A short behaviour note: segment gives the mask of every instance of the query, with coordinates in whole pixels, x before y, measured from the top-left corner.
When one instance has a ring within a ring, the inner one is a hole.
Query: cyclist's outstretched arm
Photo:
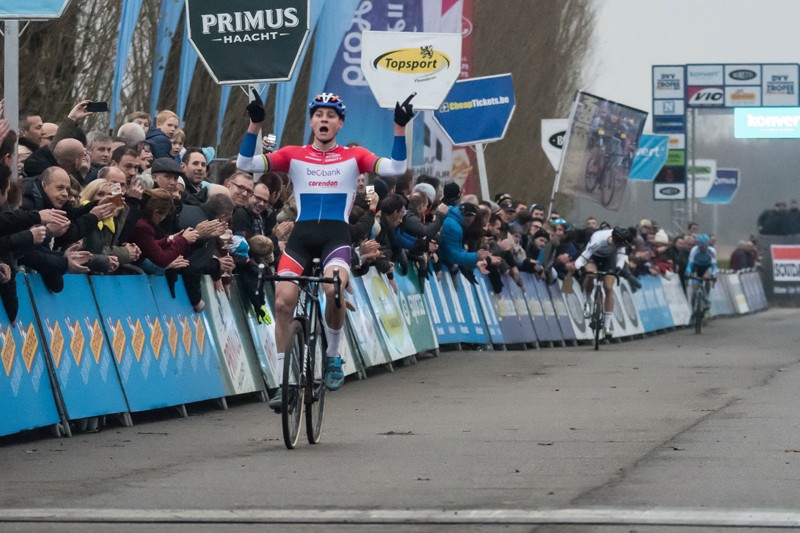
[[[379,158],[375,165],[375,173],[381,176],[396,176],[405,173],[407,168],[407,155],[405,129],[406,125],[412,120],[414,116],[412,104],[410,102],[416,93],[411,95],[401,104],[397,102],[394,115],[394,141],[391,159],[387,158]]]

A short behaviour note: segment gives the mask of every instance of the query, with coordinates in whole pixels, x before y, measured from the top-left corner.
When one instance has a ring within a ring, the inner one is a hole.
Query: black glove
[[[247,108],[246,108],[251,121],[256,124],[264,122],[265,118],[265,110],[260,96],[256,90],[252,89],[254,100],[248,104]]]
[[[394,114],[394,122],[401,127],[405,127],[414,117],[413,106],[410,102],[412,98],[417,94],[413,93],[401,104],[397,101]]]

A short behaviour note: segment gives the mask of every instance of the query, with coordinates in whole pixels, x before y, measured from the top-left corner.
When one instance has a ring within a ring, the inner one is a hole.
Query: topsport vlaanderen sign
[[[217,84],[241,84],[284,81],[292,78],[299,56],[309,32],[309,0],[238,0],[234,3],[228,3],[217,0],[186,0],[186,21],[189,29],[188,38]]]
[[[420,110],[433,110],[437,109],[460,74],[461,68],[461,34],[434,33],[363,31],[362,38],[361,70],[381,108],[394,108],[396,102],[403,102],[411,93],[417,93],[412,103],[414,108]]]

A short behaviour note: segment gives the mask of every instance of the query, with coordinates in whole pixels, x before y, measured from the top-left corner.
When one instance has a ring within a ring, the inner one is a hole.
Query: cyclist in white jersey
[[[633,240],[631,232],[626,228],[617,226],[612,229],[594,231],[585,249],[575,262],[567,265],[568,270],[581,272],[585,271],[588,275],[583,276],[582,287],[586,298],[584,306],[584,314],[587,319],[591,312],[589,300],[594,279],[593,272],[602,271],[619,273],[625,263],[625,249]],[[605,276],[603,281],[605,294],[604,307],[604,333],[607,338],[612,336],[613,332],[612,318],[614,307],[614,298],[613,287],[615,280],[615,276]]]
[[[248,107],[250,122],[236,163],[239,169],[257,174],[272,171],[287,171],[293,186],[298,213],[297,220],[278,266],[278,274],[284,276],[301,275],[315,257],[320,257],[325,277],[332,277],[334,269],[338,269],[342,287],[347,287],[350,273],[350,236],[348,219],[355,195],[359,173],[370,172],[382,176],[396,176],[406,172],[405,126],[413,119],[412,94],[402,104],[397,103],[394,116],[394,144],[391,158],[378,157],[362,147],[347,148],[338,145],[336,139],[345,121],[345,105],[339,97],[330,93],[322,93],[313,99],[308,106],[313,139],[311,144],[303,147],[287,146],[269,154],[255,155],[256,145],[265,116],[263,105],[257,94]],[[346,306],[327,305],[325,309],[326,333],[328,345],[325,361],[325,385],[330,390],[338,390],[344,383],[340,346],[346,313]],[[276,339],[279,367],[283,362],[287,328],[293,317],[300,289],[295,283],[282,281],[276,284]],[[324,284],[326,301],[333,302],[334,290],[332,284]],[[269,401],[271,408],[279,408],[281,400],[279,393]]]

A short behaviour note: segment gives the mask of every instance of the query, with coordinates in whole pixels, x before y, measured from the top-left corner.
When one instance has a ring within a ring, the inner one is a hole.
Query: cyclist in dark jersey
[[[709,295],[711,280],[716,278],[717,274],[717,262],[716,251],[714,247],[710,245],[710,238],[708,234],[697,234],[696,243],[691,249],[685,271],[686,275],[694,274],[698,277],[703,279],[708,289],[706,296],[706,308],[710,307]],[[691,291],[692,297],[697,289],[697,282],[693,282]]]
[[[350,271],[350,236],[348,219],[355,195],[359,174],[369,172],[382,176],[397,176],[407,171],[405,127],[413,118],[412,95],[402,104],[398,103],[395,109],[394,144],[391,158],[378,157],[362,147],[344,147],[337,144],[336,138],[345,121],[345,105],[339,97],[330,93],[322,93],[313,99],[308,105],[313,142],[306,146],[287,146],[269,154],[255,155],[256,146],[265,114],[259,95],[248,106],[250,125],[241,146],[237,167],[248,172],[261,173],[272,171],[287,171],[293,186],[298,213],[296,223],[278,266],[278,275],[300,276],[315,257],[320,257],[325,277],[332,277],[334,269],[338,269],[343,288],[347,287]],[[346,313],[346,306],[327,305],[325,309],[326,333],[328,345],[325,361],[325,384],[329,390],[338,390],[344,382],[340,345]],[[293,317],[300,288],[294,283],[283,281],[276,285],[276,342],[280,367],[284,356],[285,333]],[[335,290],[331,284],[324,284],[326,301],[332,302]],[[280,406],[280,397],[270,400],[270,407]]]

